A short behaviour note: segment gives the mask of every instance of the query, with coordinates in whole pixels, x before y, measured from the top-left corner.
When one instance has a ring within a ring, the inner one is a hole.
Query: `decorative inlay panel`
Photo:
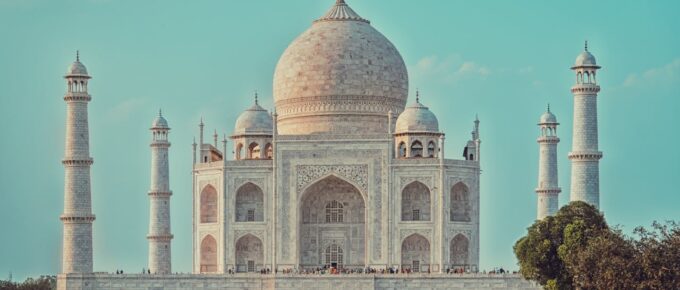
[[[264,179],[262,178],[235,178],[234,181],[234,189],[236,190],[242,186],[243,185],[249,182],[254,184],[264,191],[265,189],[264,184]]]
[[[432,177],[412,176],[404,176],[400,177],[400,189],[402,189],[409,184],[415,181],[418,181],[426,185],[430,190],[434,187],[433,183],[433,179]]]
[[[297,179],[297,191],[300,192],[312,182],[323,176],[333,173],[350,181],[360,189],[364,194],[368,192],[368,165],[296,165]]]
[[[251,234],[256,237],[260,239],[260,241],[264,243],[264,231],[260,230],[235,230],[234,233],[234,242],[235,242],[242,237],[248,234]]]
[[[401,229],[400,232],[400,241],[402,241],[409,236],[413,234],[417,234],[421,235],[427,239],[431,242],[432,240],[431,234],[431,230],[427,229]]]

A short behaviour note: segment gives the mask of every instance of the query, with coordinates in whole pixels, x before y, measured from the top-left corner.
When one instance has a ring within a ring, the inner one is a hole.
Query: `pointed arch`
[[[418,181],[413,181],[402,190],[401,199],[401,209],[402,221],[429,221],[431,216],[431,193],[428,187],[424,184]]]
[[[430,141],[428,144],[427,153],[427,157],[432,158],[436,157],[435,156],[435,152],[436,146],[434,141]]]
[[[258,186],[251,182],[247,182],[239,187],[236,192],[235,209],[235,222],[255,222],[264,220],[264,195],[262,189]]]
[[[264,260],[264,247],[262,241],[257,237],[251,234],[246,234],[238,239],[235,244],[236,270],[238,272],[254,272],[263,268]]]
[[[471,203],[470,199],[469,188],[462,182],[458,182],[451,188],[450,195],[450,220],[458,222],[467,222],[471,221]]]
[[[427,271],[429,269],[430,259],[430,242],[423,236],[417,233],[409,236],[402,241],[401,250],[401,267],[404,269],[409,269],[413,272]]]
[[[398,148],[398,157],[403,158],[407,157],[406,156],[406,145],[403,141],[399,143]]]
[[[272,159],[273,157],[273,147],[271,143],[267,143],[265,146],[265,155],[267,159]]]
[[[211,185],[206,185],[200,194],[200,219],[201,223],[213,223],[217,222],[218,216],[218,197],[217,190]]]
[[[422,143],[418,140],[415,140],[411,145],[411,152],[410,157],[422,157],[423,155],[423,147]]]
[[[243,153],[244,153],[244,147],[243,143],[238,143],[236,147],[236,154],[235,158],[236,160],[240,160],[244,158],[245,157]]]
[[[260,151],[261,149],[259,144],[255,142],[252,142],[248,147],[248,159],[259,159],[260,157]]]
[[[217,243],[215,239],[212,235],[206,235],[201,242],[200,251],[200,273],[213,273],[217,272]]]
[[[469,241],[467,237],[460,233],[450,240],[450,263],[453,268],[465,267],[469,265]]]
[[[320,179],[303,189],[299,199],[298,224],[298,245],[299,265],[305,268],[316,268],[333,263],[347,267],[365,267],[366,255],[366,248],[365,243],[366,231],[365,214],[366,210],[364,197],[357,186],[340,177],[330,174]],[[333,244],[342,249],[342,259],[338,259],[338,251],[334,248],[332,259],[327,261],[326,249]],[[322,231],[328,233],[321,235]]]

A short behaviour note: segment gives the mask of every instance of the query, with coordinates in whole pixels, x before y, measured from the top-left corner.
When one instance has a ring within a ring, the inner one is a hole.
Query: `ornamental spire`
[[[76,53],[76,61],[80,62],[79,61],[79,50],[77,50]]]
[[[359,21],[367,23],[371,22],[361,17],[353,10],[349,6],[344,0],[337,0],[333,7],[323,16],[314,22],[323,21]]]
[[[588,42],[589,41],[585,40],[585,47],[584,48],[587,53],[588,50]]]

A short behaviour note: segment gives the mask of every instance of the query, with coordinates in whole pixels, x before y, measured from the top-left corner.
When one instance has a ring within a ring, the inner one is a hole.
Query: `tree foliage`
[[[36,279],[32,278],[28,278],[23,282],[19,283],[10,281],[6,281],[0,280],[0,290],[49,290],[56,289],[56,276],[41,276]]]
[[[528,234],[515,244],[514,249],[520,265],[520,273],[527,279],[536,281],[548,289],[572,289],[571,285],[574,278],[572,272],[568,270],[573,264],[564,262],[570,261],[573,254],[585,246],[592,235],[608,228],[603,216],[592,206],[583,202],[574,202],[569,205],[561,208],[554,217],[549,216],[542,220],[535,222],[528,230]]]
[[[519,262],[521,274],[527,279],[536,281],[547,289],[563,290],[567,289],[680,289],[680,226],[674,222],[668,222],[665,226],[655,222],[651,231],[640,227],[635,230],[638,239],[627,237],[618,229],[613,229],[608,226],[602,214],[593,207],[583,202],[573,202],[559,210],[556,216],[537,221],[528,228],[527,235],[519,239],[513,247]]]

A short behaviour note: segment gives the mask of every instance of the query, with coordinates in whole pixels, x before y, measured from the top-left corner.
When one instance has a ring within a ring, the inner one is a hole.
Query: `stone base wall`
[[[93,273],[95,274],[58,274],[58,290],[89,290],[93,289],[114,290],[124,289],[131,290],[143,290],[218,289],[278,289],[287,290],[330,289],[389,290],[402,289],[458,289],[497,290],[501,289],[518,290],[541,290],[539,286],[516,275],[456,274],[422,274],[376,275],[358,274],[336,275],[285,275],[237,274],[233,275],[221,274],[214,275],[200,274],[160,275],[126,274],[122,275]]]

